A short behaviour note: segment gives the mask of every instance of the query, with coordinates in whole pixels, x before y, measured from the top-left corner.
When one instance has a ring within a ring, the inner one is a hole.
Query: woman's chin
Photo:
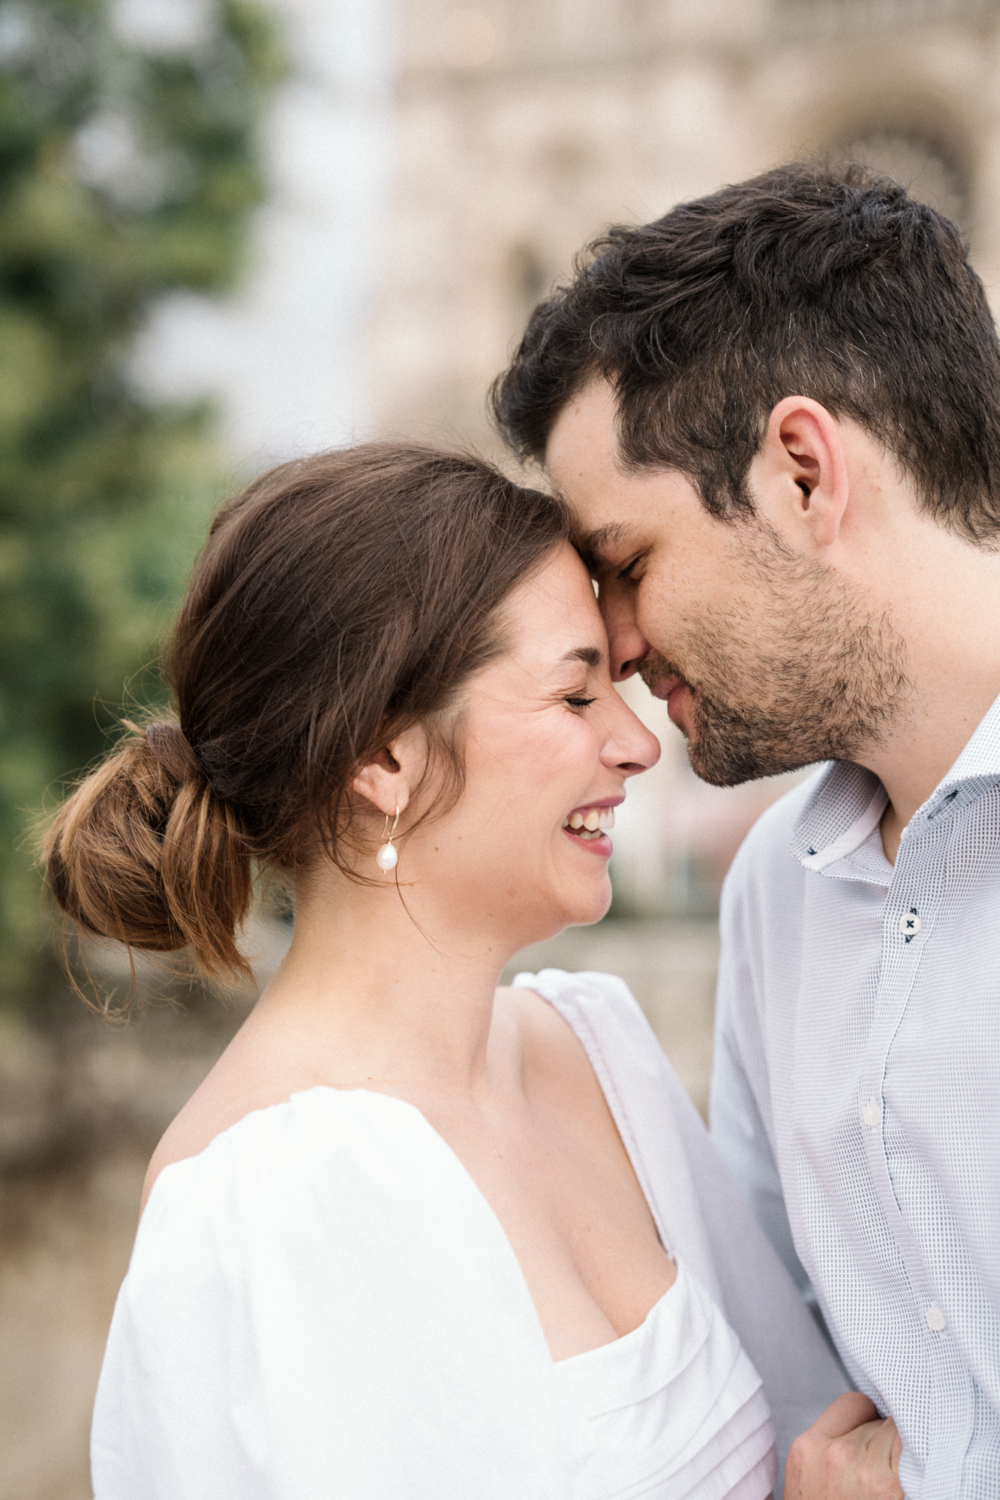
[[[605,871],[601,880],[595,887],[579,893],[579,900],[563,903],[564,914],[560,930],[565,927],[591,925],[600,921],[608,912],[612,899],[612,891],[610,879]]]
[[[528,910],[521,909],[511,931],[514,946],[517,951],[555,937],[568,928],[595,924],[605,916],[610,906],[612,897],[610,881],[605,874],[599,884],[587,890],[576,890],[569,893],[564,889],[558,893],[558,898],[549,903],[539,891],[538,898]]]

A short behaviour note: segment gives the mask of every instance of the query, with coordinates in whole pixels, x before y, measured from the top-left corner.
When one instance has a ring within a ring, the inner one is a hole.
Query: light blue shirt
[[[904,1447],[899,1477],[910,1500],[995,1500],[1000,1494],[1000,704],[997,700],[954,766],[904,831],[895,868],[883,856],[879,823],[887,798],[878,778],[854,764],[831,764],[778,803],[757,823],[735,860],[724,890],[712,1119],[714,1139],[807,1298],[814,1294],[852,1379],[899,1425]]]

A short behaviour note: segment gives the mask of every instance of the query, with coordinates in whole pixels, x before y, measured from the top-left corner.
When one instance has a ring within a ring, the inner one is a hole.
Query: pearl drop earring
[[[386,814],[382,837],[384,841],[379,848],[375,857],[375,861],[379,869],[386,873],[394,869],[398,861],[398,852],[392,842],[400,816],[400,810],[397,804],[391,830],[389,830],[390,815]]]

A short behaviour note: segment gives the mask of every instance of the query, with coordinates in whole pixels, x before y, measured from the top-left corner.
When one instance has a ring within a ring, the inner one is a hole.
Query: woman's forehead
[[[511,598],[508,618],[510,627],[510,655],[551,671],[572,666],[598,667],[607,653],[607,638],[590,577],[580,558],[568,545],[520,587]]]

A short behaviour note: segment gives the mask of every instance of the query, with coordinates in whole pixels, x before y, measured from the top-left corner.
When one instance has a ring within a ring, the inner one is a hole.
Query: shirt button
[[[916,935],[921,928],[921,920],[915,912],[909,912],[901,915],[899,919],[899,928],[900,932],[909,937]]]
[[[925,1311],[925,1319],[930,1330],[934,1332],[941,1332],[947,1327],[947,1321],[945,1315],[938,1306],[932,1305]]]
[[[882,1110],[878,1104],[871,1101],[864,1106],[862,1113],[863,1122],[868,1127],[872,1129],[878,1127],[881,1122],[882,1116]]]

